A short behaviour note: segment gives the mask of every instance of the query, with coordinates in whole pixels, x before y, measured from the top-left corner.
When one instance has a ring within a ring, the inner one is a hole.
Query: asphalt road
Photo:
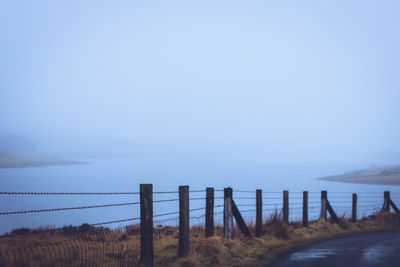
[[[342,267],[369,267],[373,266],[400,267],[400,230],[391,230],[387,231],[383,231],[366,233],[353,235],[321,241],[297,249],[287,253],[268,266],[269,267],[303,267],[307,266]]]

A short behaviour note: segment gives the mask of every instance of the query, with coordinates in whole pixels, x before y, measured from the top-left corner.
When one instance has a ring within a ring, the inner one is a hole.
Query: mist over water
[[[298,191],[320,189],[382,191],[386,186],[341,184],[319,181],[315,178],[367,167],[399,164],[400,154],[400,120],[399,59],[400,35],[398,11],[399,1],[387,1],[383,4],[372,1],[298,2],[202,1],[198,3],[186,3],[179,1],[121,1],[117,3],[92,1],[42,1],[1,1],[0,9],[0,152],[21,152],[41,156],[88,161],[92,164],[18,169],[0,169],[1,191],[137,191],[140,183],[153,183],[156,190],[175,190],[180,185],[187,184],[196,189],[203,189],[207,186],[280,191],[286,189]],[[32,201],[10,197],[0,205],[3,210],[35,208],[43,204],[58,205],[69,203],[43,200]],[[71,223],[95,222],[96,213],[77,214],[68,218]],[[39,216],[31,220],[18,215],[12,223],[19,226],[43,223]],[[57,217],[48,217],[45,222],[62,223]],[[9,224],[0,227],[11,229]]]

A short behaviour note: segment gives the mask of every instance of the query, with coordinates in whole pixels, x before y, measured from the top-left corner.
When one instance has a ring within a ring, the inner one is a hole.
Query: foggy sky
[[[0,2],[0,134],[16,134],[31,136],[39,147],[53,146],[60,149],[64,146],[94,141],[123,139],[163,144],[200,153],[285,160],[298,158],[314,160],[349,160],[360,159],[373,162],[385,159],[391,160],[400,156],[400,88],[399,61],[400,34],[399,1],[70,1],[6,1]]]

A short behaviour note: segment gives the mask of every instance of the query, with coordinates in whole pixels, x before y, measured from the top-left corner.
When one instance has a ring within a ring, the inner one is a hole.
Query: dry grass
[[[263,226],[263,236],[259,238],[250,238],[243,236],[237,228],[234,229],[235,240],[227,240],[222,237],[223,230],[221,226],[215,226],[215,236],[208,238],[204,238],[204,228],[196,226],[191,228],[191,252],[187,257],[178,259],[178,228],[169,226],[154,227],[155,266],[183,266],[187,267],[216,266],[255,266],[268,263],[278,255],[287,250],[306,243],[330,237],[365,231],[400,228],[400,215],[387,213],[374,215],[364,218],[356,223],[352,223],[342,217],[337,224],[321,220],[310,222],[309,227],[304,228],[297,222],[286,224],[282,222],[280,215],[276,213],[267,220]],[[113,231],[107,228],[96,228],[85,225],[77,228],[66,227],[59,231],[51,231],[51,229],[19,229],[0,238],[0,266],[22,266],[87,265],[99,266],[104,265],[127,266],[138,265],[140,249],[140,239],[138,226],[131,226],[119,231]],[[254,224],[249,226],[251,233],[255,232]]]
[[[184,263],[191,262],[191,266],[261,266],[269,263],[279,255],[284,252],[294,247],[302,245],[311,242],[327,238],[354,233],[369,231],[400,228],[400,215],[387,213],[383,213],[366,217],[356,223],[352,223],[347,219],[340,217],[338,223],[332,224],[331,222],[322,220],[310,222],[309,227],[303,228],[299,222],[295,222],[287,224],[283,223],[279,214],[275,214],[268,219],[263,226],[263,236],[259,238],[247,238],[236,231],[234,240],[228,240],[224,239],[219,235],[207,239],[203,238],[198,241],[195,248],[187,258],[173,262],[173,266],[183,266]],[[255,231],[254,226],[249,228],[254,233]]]

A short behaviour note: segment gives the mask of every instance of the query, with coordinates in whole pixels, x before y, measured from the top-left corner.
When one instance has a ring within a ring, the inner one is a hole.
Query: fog
[[[250,159],[265,159],[283,162],[295,161],[322,162],[364,162],[370,164],[396,162],[400,155],[400,105],[399,72],[400,22],[398,1],[306,1],[240,1],[1,1],[0,7],[0,135],[22,135],[33,139],[37,152],[70,157],[120,156],[207,157],[217,156]]]

